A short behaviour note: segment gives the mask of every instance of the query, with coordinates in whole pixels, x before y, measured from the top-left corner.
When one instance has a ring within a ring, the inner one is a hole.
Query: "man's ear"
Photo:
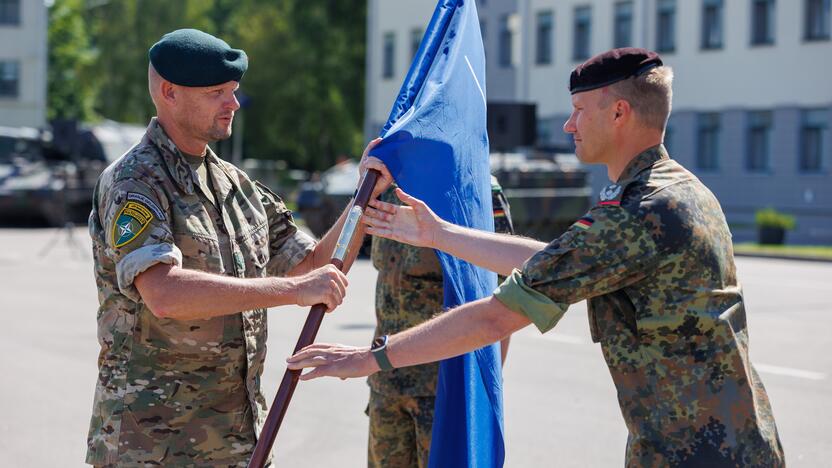
[[[161,84],[161,95],[163,100],[171,104],[175,103],[177,97],[177,91],[175,86],[171,82],[164,80]]]
[[[615,102],[615,111],[614,120],[621,121],[622,118],[631,114],[632,110],[629,103],[626,100],[620,99]]]

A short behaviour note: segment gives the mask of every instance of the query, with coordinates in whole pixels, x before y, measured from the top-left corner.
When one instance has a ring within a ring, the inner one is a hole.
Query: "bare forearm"
[[[246,279],[223,276],[164,265],[157,265],[141,275],[136,280],[136,285],[145,303],[156,316],[184,320],[201,319],[236,313],[243,311],[297,303],[298,287],[293,278],[250,278]]]
[[[524,237],[486,232],[463,227],[442,221],[434,240],[435,248],[468,262],[505,276],[510,275],[513,269],[518,268],[530,257],[545,247],[545,243]]]
[[[388,355],[391,362],[395,367],[404,367],[442,360],[463,354],[500,340],[531,323],[527,318],[510,310],[492,296],[459,307],[441,315],[419,326],[390,337],[388,344]]]

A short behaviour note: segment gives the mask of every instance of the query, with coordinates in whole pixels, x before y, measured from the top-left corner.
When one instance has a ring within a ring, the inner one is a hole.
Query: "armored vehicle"
[[[591,198],[591,191],[587,171],[581,167],[574,154],[539,150],[530,154],[522,153],[495,153],[491,155],[491,170],[501,184],[509,201],[512,218],[516,233],[544,241],[548,241],[557,237],[589,209]],[[299,213],[313,234],[320,237],[330,228],[349,201],[358,183],[357,162],[347,161],[336,165],[321,174],[317,179],[303,184],[298,194],[297,203]]]
[[[62,226],[69,222],[85,223],[90,211],[92,192],[98,176],[104,168],[138,141],[144,131],[142,127],[105,122],[91,127],[78,127],[73,124],[59,124],[48,130],[30,128],[0,127],[0,222],[44,222],[53,226]]]
[[[537,150],[530,154],[516,153],[495,153],[491,155],[491,170],[500,183],[509,202],[514,227],[517,234],[526,236],[547,242],[557,237],[589,209],[592,195],[588,172],[580,164],[573,153],[557,153],[550,150]]]

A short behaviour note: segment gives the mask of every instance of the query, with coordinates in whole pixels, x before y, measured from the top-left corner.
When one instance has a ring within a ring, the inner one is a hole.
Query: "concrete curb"
[[[802,256],[793,256],[781,254],[756,253],[744,252],[738,252],[734,252],[735,257],[765,258],[766,259],[791,260],[818,263],[832,263],[832,259],[820,257]]]

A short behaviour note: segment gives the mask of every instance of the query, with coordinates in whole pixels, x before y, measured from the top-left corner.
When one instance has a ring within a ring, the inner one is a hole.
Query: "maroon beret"
[[[618,48],[601,53],[589,59],[575,68],[571,73],[569,89],[571,94],[588,91],[607,86],[631,77],[638,76],[655,67],[662,66],[663,62],[657,53],[641,48]]]

